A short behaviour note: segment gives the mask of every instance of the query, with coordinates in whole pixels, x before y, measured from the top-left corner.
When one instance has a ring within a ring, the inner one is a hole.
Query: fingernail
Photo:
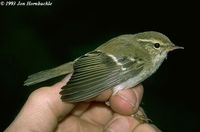
[[[134,108],[135,108],[137,100],[136,96],[134,95],[131,96],[130,93],[129,93],[126,91],[119,91],[117,94],[126,102],[132,106]],[[134,92],[131,93],[136,94]]]
[[[128,131],[129,127],[128,121],[127,121],[123,119],[115,119],[115,120],[111,122],[111,123],[105,130],[105,132],[117,132]]]
[[[149,124],[155,129],[156,129],[156,132],[163,132],[153,124]]]
[[[107,130],[104,132],[114,132],[116,131],[109,129],[111,130]]]
[[[63,78],[64,79],[60,81],[63,82],[66,86],[66,84],[69,80],[71,78],[72,74],[69,74]]]
[[[113,123],[117,121],[119,119],[115,119],[111,121],[107,127],[106,125],[104,132],[115,132],[115,130],[113,128]]]

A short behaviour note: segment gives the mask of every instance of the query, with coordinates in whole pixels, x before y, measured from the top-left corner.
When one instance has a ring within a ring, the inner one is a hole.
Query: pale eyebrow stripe
[[[144,42],[159,43],[162,43],[160,41],[153,39],[137,39],[137,41]]]

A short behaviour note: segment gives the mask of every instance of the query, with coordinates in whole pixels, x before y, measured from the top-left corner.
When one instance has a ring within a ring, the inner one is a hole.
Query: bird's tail
[[[33,74],[29,76],[28,77],[26,81],[24,83],[25,86],[29,86],[35,84],[51,79],[62,75],[68,74],[73,72],[73,62],[69,62],[67,63],[66,63],[57,67],[50,69],[38,72],[38,73]]]

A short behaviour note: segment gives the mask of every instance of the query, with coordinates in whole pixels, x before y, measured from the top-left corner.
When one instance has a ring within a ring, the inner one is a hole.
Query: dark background
[[[152,119],[154,124],[164,131],[174,132],[193,131],[198,128],[199,118],[197,117],[199,111],[192,105],[200,105],[194,102],[199,98],[197,92],[195,92],[196,86],[191,85],[195,83],[191,81],[194,77],[189,73],[197,73],[195,66],[198,61],[198,52],[194,52],[199,42],[198,35],[195,33],[198,31],[197,24],[197,9],[188,3],[159,2],[147,2],[143,1],[139,2],[134,1],[130,2],[126,1],[102,2],[96,1],[90,2],[74,0],[61,0],[59,1],[51,1],[53,5],[49,7],[44,6],[42,7],[6,7],[0,6],[0,84],[1,88],[0,95],[1,106],[0,121],[0,128],[3,130],[10,124],[17,114],[34,88],[30,87],[23,87],[23,82],[29,74],[56,66],[72,60],[85,53],[92,50],[104,42],[115,36],[123,34],[133,34],[139,32],[153,30],[161,32],[165,34],[176,44],[180,46],[184,46],[185,50],[178,50],[169,54],[168,58],[160,68],[158,72],[144,82],[145,91],[142,105],[150,119]],[[195,55],[187,53],[190,47]]]

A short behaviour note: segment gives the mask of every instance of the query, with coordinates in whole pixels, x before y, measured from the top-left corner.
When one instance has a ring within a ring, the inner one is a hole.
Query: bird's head
[[[162,62],[166,57],[168,52],[177,49],[184,49],[183,47],[177,46],[172,43],[168,37],[161,33],[153,31],[146,31],[148,32],[144,32],[136,34],[135,39],[136,37],[136,40],[142,48],[146,50],[151,56],[155,63],[155,64],[158,63]]]

